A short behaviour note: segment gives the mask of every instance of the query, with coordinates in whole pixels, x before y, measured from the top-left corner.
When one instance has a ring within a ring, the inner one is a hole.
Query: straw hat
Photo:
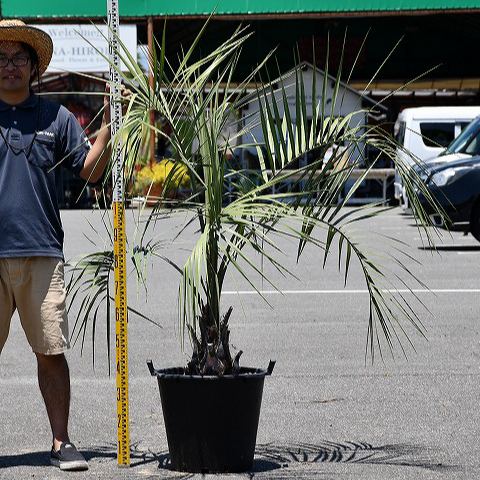
[[[45,71],[50,63],[53,52],[53,43],[51,37],[44,31],[34,27],[28,26],[21,20],[13,19],[4,19],[0,21],[0,41],[9,41],[22,42],[28,44],[36,51],[38,58],[38,63],[39,75],[42,75]]]

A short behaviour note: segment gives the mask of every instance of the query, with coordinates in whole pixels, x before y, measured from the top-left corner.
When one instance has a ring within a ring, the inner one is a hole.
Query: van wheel
[[[477,201],[473,208],[472,208],[470,220],[470,231],[475,238],[476,240],[480,242],[480,200],[477,200]]]

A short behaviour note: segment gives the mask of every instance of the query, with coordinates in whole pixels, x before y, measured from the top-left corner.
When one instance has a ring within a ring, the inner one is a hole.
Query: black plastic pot
[[[265,376],[272,373],[275,362],[271,361],[267,370],[248,368],[241,368],[239,375],[211,376],[197,376],[185,375],[182,368],[172,368],[155,370],[151,361],[146,361],[152,376],[157,376],[172,467],[172,470],[197,473],[244,472],[252,469],[261,403]]]

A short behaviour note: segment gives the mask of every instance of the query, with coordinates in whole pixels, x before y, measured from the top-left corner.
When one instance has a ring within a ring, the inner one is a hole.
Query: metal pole
[[[153,35],[154,27],[153,18],[149,16],[148,21],[148,46],[149,58],[153,58]],[[150,131],[150,165],[152,166],[155,161],[155,132],[152,127]],[[152,108],[150,111],[150,123],[153,128],[155,124],[155,113]],[[149,68],[149,83],[151,88],[153,89],[154,81],[152,69]]]

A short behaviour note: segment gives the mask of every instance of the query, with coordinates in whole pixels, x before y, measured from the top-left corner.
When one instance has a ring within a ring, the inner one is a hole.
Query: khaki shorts
[[[66,292],[64,278],[64,265],[62,260],[58,258],[42,257],[25,257],[21,258],[0,258],[0,353],[8,336],[12,316],[17,309],[22,326],[32,350],[37,353],[52,355],[64,353],[69,347],[66,305]]]

